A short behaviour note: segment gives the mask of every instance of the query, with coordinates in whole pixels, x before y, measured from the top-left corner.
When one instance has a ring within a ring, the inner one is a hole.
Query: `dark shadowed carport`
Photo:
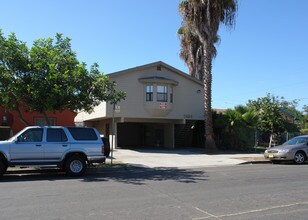
[[[123,148],[150,148],[171,147],[170,139],[170,135],[172,138],[172,133],[170,130],[170,124],[152,123],[128,123],[118,123],[117,126],[118,143],[118,147]]]

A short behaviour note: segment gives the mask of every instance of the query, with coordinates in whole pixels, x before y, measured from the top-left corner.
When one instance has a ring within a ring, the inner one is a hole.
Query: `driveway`
[[[236,165],[249,162],[265,162],[263,155],[259,153],[249,154],[228,154],[224,153],[216,154],[205,154],[199,149],[172,150],[143,150],[115,149],[113,155],[113,163],[122,163],[143,166],[153,168],[159,167],[182,168],[206,167],[217,166],[223,166]],[[107,159],[107,163],[111,163],[111,158]]]

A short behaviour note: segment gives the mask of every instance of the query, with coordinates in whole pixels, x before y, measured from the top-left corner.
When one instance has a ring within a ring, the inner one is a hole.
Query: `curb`
[[[269,161],[262,160],[260,161],[248,161],[241,163],[240,164],[240,165],[251,164],[270,164],[273,162]]]

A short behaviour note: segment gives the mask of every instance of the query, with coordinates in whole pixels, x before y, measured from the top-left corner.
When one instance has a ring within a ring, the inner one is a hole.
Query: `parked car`
[[[0,176],[6,171],[9,166],[22,166],[26,167],[30,166],[49,167],[59,167],[64,169],[70,176],[78,176],[83,174],[89,165],[99,163],[104,163],[106,159],[103,142],[98,132],[95,128],[53,126],[46,127],[32,126],[24,129],[13,137],[6,141],[0,141]]]
[[[267,160],[268,159],[274,163],[278,163],[282,161],[294,161],[294,163],[299,164],[304,164],[307,159],[308,151],[308,135],[304,135],[302,136],[298,136],[291,139],[279,146],[277,146],[270,148],[265,151],[264,156]]]

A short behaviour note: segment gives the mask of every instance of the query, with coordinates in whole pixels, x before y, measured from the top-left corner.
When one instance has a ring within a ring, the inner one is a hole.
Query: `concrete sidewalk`
[[[173,150],[143,150],[115,149],[113,155],[113,163],[116,164],[121,163],[148,167],[153,168],[157,167],[188,168],[200,167],[219,166],[223,166],[236,165],[246,163],[266,163],[269,161],[266,161],[261,153],[245,154],[219,154],[204,154],[201,150],[197,149]],[[108,158],[106,162],[109,165],[111,161],[111,158]]]

